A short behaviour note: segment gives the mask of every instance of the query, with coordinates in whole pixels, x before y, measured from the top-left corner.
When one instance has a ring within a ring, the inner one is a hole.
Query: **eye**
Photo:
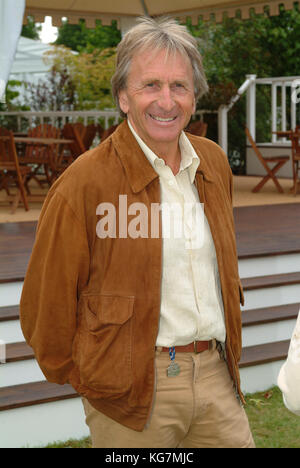
[[[146,84],[146,88],[151,89],[156,89],[158,85],[156,82],[150,82]]]
[[[185,90],[186,89],[184,84],[179,82],[174,83],[171,87],[171,89],[174,91],[172,92],[183,93]]]

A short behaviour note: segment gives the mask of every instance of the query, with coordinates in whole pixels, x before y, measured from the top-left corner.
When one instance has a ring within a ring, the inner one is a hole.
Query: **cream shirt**
[[[283,394],[283,399],[286,407],[292,412],[299,416],[300,416],[300,309],[299,311],[298,318],[292,337],[289,348],[288,356],[280,370],[278,377],[277,383]]]
[[[225,343],[226,336],[223,305],[217,261],[215,248],[209,225],[199,200],[198,192],[194,183],[196,171],[200,163],[200,159],[183,131],[180,137],[181,162],[179,171],[175,177],[170,167],[149,148],[137,134],[128,120],[129,127],[145,155],[159,176],[161,191],[161,204],[163,247],[162,288],[160,322],[156,345],[165,347],[185,345],[197,340],[205,340],[216,339]]]

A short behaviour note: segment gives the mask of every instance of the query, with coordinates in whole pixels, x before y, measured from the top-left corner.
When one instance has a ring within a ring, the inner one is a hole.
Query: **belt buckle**
[[[195,341],[193,342],[194,346],[194,352],[195,354],[199,354],[199,352],[197,350],[197,341]]]

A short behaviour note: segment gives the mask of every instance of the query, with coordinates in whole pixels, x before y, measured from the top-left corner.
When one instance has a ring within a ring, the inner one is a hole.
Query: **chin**
[[[163,128],[158,130],[158,128],[154,131],[149,130],[148,134],[149,138],[153,140],[153,141],[162,142],[171,142],[178,139],[180,135],[182,130],[181,127],[180,128],[172,129]]]

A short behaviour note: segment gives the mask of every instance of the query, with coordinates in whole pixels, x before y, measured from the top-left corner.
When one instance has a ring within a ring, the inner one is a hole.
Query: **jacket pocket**
[[[133,314],[134,296],[101,295],[91,294],[82,297],[82,313],[83,321],[77,359],[82,384],[87,387],[96,391],[105,393],[109,393],[112,397],[125,392],[132,386],[132,344]]]

